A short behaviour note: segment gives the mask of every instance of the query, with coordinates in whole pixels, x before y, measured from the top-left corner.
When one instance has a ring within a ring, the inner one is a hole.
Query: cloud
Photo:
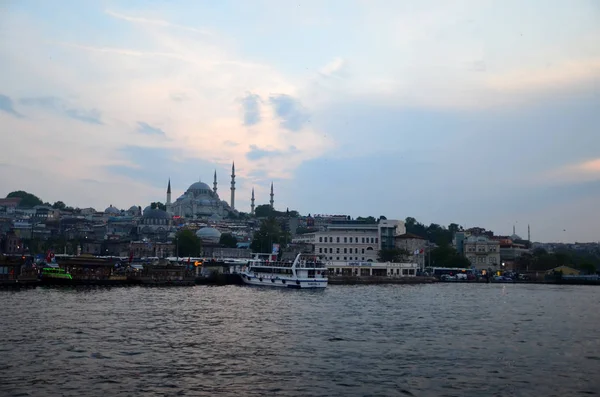
[[[109,10],[106,10],[105,13],[110,16],[114,18],[123,20],[134,23],[145,24],[153,25],[168,28],[173,28],[205,35],[211,35],[212,33],[207,30],[194,28],[187,26],[175,24],[163,20],[155,19],[151,19],[140,17],[135,17],[129,16]]]
[[[246,157],[250,160],[259,160],[268,157],[279,156],[283,153],[282,152],[278,150],[268,150],[259,148],[255,145],[250,145],[250,150],[246,155]]]
[[[161,129],[157,127],[152,126],[145,122],[137,122],[138,126],[137,131],[143,134],[149,135],[153,135],[166,136],[166,132]]]
[[[252,126],[257,124],[261,121],[260,106],[261,101],[259,96],[255,94],[249,94],[242,98],[241,102],[244,113],[244,118],[243,116],[245,126]]]
[[[281,120],[281,126],[286,129],[295,132],[299,131],[309,120],[309,115],[302,106],[299,100],[289,95],[283,94],[271,96],[269,100],[276,114]]]
[[[35,106],[45,108],[54,111],[72,119],[92,124],[102,125],[101,114],[97,109],[78,109],[69,106],[66,101],[56,97],[49,96],[47,97],[38,97],[22,98],[20,101],[21,104],[29,106]]]
[[[191,99],[184,93],[172,93],[170,97],[173,101],[177,102],[181,102]]]
[[[5,95],[0,94],[0,110],[17,117],[24,117],[19,113],[14,109],[14,107],[13,102],[11,98]]]
[[[328,77],[332,76],[339,77],[339,72],[346,66],[346,62],[343,58],[337,57],[320,69],[319,73],[324,77]]]
[[[551,170],[543,175],[543,181],[556,181],[564,183],[582,182],[589,181],[600,181],[600,158],[595,158],[587,160],[581,161],[574,164],[570,164]]]

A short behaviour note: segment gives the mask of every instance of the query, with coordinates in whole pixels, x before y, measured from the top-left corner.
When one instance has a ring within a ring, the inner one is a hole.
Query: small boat
[[[242,268],[240,275],[245,284],[270,287],[306,289],[307,288],[326,288],[328,282],[326,265],[313,255],[308,255],[298,254],[293,262],[276,261],[271,254],[256,254],[255,258],[248,261],[247,265]]]

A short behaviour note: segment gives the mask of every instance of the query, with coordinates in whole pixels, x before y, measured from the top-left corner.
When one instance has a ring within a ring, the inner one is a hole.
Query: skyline
[[[167,181],[170,177],[174,200],[199,178],[210,186],[216,168],[221,199],[229,200],[230,166],[236,164],[236,208],[249,213],[251,192],[254,187],[257,205],[268,204],[271,180],[275,186],[275,207],[295,209],[303,213],[341,213],[353,216],[384,215],[391,219],[416,218],[419,222],[485,227],[499,234],[511,234],[512,227],[530,224],[535,241],[598,241],[600,237],[600,114],[600,6],[590,1],[477,2],[471,1],[442,2],[362,1],[332,1],[325,6],[316,1],[286,2],[202,2],[132,1],[125,7],[118,1],[71,2],[59,9],[44,1],[10,1],[0,4],[0,57],[5,69],[0,76],[0,124],[3,140],[10,148],[0,160],[0,197],[18,189],[30,192],[49,202],[62,200],[68,205],[104,209],[111,204],[122,208],[165,200]]]

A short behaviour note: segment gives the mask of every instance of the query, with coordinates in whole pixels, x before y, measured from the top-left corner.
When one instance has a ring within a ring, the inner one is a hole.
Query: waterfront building
[[[291,242],[312,245],[314,254],[318,255],[328,261],[349,261],[376,262],[379,250],[394,247],[394,239],[397,234],[402,234],[406,232],[404,222],[395,220],[382,220],[378,223],[371,224],[359,221],[342,220],[344,221],[334,221],[323,230],[297,235]]]
[[[496,268],[501,265],[500,250],[500,241],[485,235],[471,235],[464,240],[463,247],[464,251],[462,253],[470,262],[473,267],[480,269]]]

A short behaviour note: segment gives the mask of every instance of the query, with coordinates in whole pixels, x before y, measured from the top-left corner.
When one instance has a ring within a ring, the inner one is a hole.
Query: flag
[[[413,254],[416,255],[418,255],[420,253],[418,248],[417,250],[415,250]]]
[[[420,249],[420,252],[419,253],[423,254],[424,253],[424,249]]]

